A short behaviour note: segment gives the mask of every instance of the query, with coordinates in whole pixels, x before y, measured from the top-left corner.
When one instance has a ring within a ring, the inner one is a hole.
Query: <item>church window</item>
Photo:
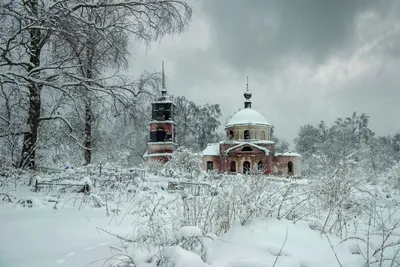
[[[231,130],[229,133],[229,138],[230,140],[233,139],[234,135],[233,131]]]
[[[231,161],[230,166],[230,171],[232,172],[236,172],[236,162],[235,161]]]
[[[250,131],[249,130],[245,130],[244,133],[244,139],[246,139],[246,140],[250,139]]]
[[[293,166],[293,162],[291,161],[289,161],[288,164],[288,175],[293,175],[293,170],[294,170]]]
[[[250,163],[249,161],[245,161],[244,163],[243,161],[243,174],[250,174]]]
[[[212,171],[214,169],[213,166],[213,161],[207,161],[207,171]]]
[[[242,148],[242,151],[253,151],[253,149],[251,147],[247,146],[246,146]]]

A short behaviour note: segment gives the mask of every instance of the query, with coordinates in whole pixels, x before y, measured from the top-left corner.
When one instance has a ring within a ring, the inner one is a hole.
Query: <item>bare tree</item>
[[[110,61],[119,65],[127,62],[127,40],[132,34],[149,44],[167,34],[178,33],[185,29],[191,16],[191,9],[185,2],[169,0],[122,1],[112,0],[108,1],[96,0],[91,1],[75,0],[66,1],[62,0],[51,1],[28,0],[24,1],[14,0],[1,0],[0,9],[1,24],[0,29],[0,83],[6,86],[13,85],[26,94],[28,101],[26,128],[14,135],[24,135],[19,167],[35,168],[35,156],[38,140],[39,125],[41,120],[62,119],[62,116],[41,118],[41,94],[44,88],[59,90],[74,99],[79,94],[85,103],[85,137],[84,146],[88,151],[85,155],[86,163],[90,163],[91,135],[93,118],[92,105],[93,97],[108,95],[114,101],[123,102],[127,94],[140,92],[143,87],[138,87],[144,79],[132,82],[115,83],[124,79],[120,77],[112,82],[102,75],[107,67],[113,67]],[[64,49],[67,53],[56,54]]]

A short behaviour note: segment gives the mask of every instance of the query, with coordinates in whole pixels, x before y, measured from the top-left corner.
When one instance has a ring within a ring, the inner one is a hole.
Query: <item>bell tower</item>
[[[149,158],[152,160],[164,161],[168,161],[175,150],[176,146],[175,139],[175,128],[176,124],[174,121],[175,116],[176,106],[170,99],[167,93],[165,82],[164,62],[162,62],[162,85],[161,96],[157,100],[152,103],[152,117],[150,123],[150,134],[149,141],[147,144],[147,151],[144,156],[145,158]]]

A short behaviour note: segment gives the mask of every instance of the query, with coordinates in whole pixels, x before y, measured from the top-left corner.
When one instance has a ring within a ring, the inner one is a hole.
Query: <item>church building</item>
[[[218,173],[242,174],[259,173],[263,173],[267,175],[288,176],[298,177],[301,176],[301,155],[289,152],[283,153],[275,153],[274,149],[275,144],[271,139],[271,126],[262,115],[251,107],[251,98],[252,94],[249,90],[247,82],[247,87],[244,94],[245,100],[243,109],[234,114],[225,127],[226,136],[226,140],[216,143],[208,144],[202,153],[203,161],[203,167],[208,171],[215,171]]]
[[[225,127],[226,136],[226,140],[216,143],[208,144],[202,153],[203,166],[205,170],[219,173],[238,174],[262,173],[267,175],[288,176],[292,176],[297,177],[301,176],[301,155],[289,152],[283,153],[275,153],[275,144],[271,139],[271,131],[272,127],[260,113],[252,108],[250,99],[253,94],[249,91],[248,84],[244,94],[245,100],[243,109],[234,114]],[[171,157],[177,146],[175,138],[176,134],[175,130],[176,124],[174,120],[176,110],[176,106],[170,99],[167,93],[165,82],[164,63],[162,65],[162,86],[161,95],[157,100],[152,103],[152,118],[150,122],[150,136],[147,145],[147,150],[143,157],[147,159],[167,162]]]

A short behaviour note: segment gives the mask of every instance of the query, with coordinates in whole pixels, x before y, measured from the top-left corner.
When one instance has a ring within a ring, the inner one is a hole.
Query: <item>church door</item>
[[[230,172],[236,172],[236,162],[235,161],[231,161],[230,166]]]
[[[243,164],[243,174],[250,174],[250,163],[249,161],[245,161]]]

